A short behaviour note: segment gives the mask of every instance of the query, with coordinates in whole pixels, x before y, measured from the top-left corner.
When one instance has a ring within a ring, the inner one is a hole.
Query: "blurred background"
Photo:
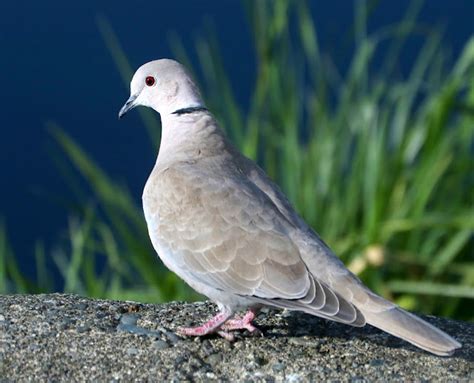
[[[141,191],[155,160],[160,140],[159,116],[141,107],[119,123],[116,114],[128,96],[128,83],[135,69],[149,60],[166,57],[178,59],[194,73],[208,104],[234,143],[247,155],[255,159],[284,190],[297,209],[354,272],[375,291],[410,310],[474,321],[474,138],[474,4],[471,0],[389,1],[221,1],[84,1],[78,2],[20,0],[0,3],[1,84],[0,195],[0,293],[32,293],[62,291],[97,297],[155,302],[200,298],[163,267],[150,245],[141,208]]]

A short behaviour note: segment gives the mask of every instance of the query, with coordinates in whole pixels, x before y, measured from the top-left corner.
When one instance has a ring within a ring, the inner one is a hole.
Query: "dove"
[[[180,334],[188,336],[202,336],[215,333],[232,341],[234,330],[245,329],[252,333],[259,333],[253,322],[261,307],[296,310],[326,319],[358,327],[369,324],[436,355],[449,356],[462,345],[439,329],[369,290],[342,262],[298,214],[280,189],[259,166],[239,152],[230,142],[209,110],[205,106],[199,90],[184,66],[171,59],[161,59],[143,64],[133,76],[130,86],[130,96],[119,112],[119,118],[137,106],[149,107],[160,114],[162,126],[161,142],[156,162],[144,188],[142,197],[144,214],[152,244],[165,266],[181,278],[196,291],[206,296],[218,306],[219,312],[201,326],[177,329]]]

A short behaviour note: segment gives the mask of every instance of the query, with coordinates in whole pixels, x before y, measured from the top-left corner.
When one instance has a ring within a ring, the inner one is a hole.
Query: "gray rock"
[[[222,362],[223,358],[222,354],[218,353],[216,353],[208,356],[206,360],[208,364],[212,365],[213,366],[218,365]]]
[[[243,331],[232,344],[218,337],[199,339],[178,337],[174,332],[179,325],[200,323],[216,312],[216,307],[208,302],[188,304],[175,302],[158,305],[88,299],[72,295],[52,294],[48,295],[22,295],[0,296],[0,380],[17,381],[184,381],[284,381],[288,382],[311,381],[429,381],[474,381],[474,324],[429,317],[424,318],[451,334],[465,346],[450,358],[436,357],[420,350],[403,341],[368,326],[364,328],[353,328],[302,314],[271,311],[258,317],[256,323],[263,331],[265,337],[254,337]]]
[[[127,347],[126,353],[129,355],[136,355],[140,352],[139,351],[137,348],[133,347],[129,347],[128,349]]]
[[[80,325],[82,326],[78,326],[76,330],[80,333],[82,333],[86,332],[90,330],[90,327],[87,325]]]
[[[169,348],[170,346],[166,341],[158,340],[153,343],[153,347],[156,349],[161,350]]]
[[[281,363],[277,362],[279,363],[276,363],[272,365],[272,369],[274,372],[278,372],[282,371],[286,368],[285,364]]]
[[[174,333],[169,331],[163,331],[163,332],[167,338],[172,344],[176,344],[184,339]]]

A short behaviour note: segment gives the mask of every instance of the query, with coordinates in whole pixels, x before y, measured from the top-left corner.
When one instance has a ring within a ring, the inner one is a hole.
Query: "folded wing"
[[[199,282],[230,293],[245,296],[267,305],[303,311],[326,318],[359,326],[365,324],[364,318],[354,306],[314,277],[308,270],[297,247],[290,238],[290,232],[296,228],[285,218],[269,197],[239,172],[232,174],[226,173],[226,177],[218,177],[214,174],[204,173],[182,166],[167,170],[165,182],[169,183],[160,188],[168,193],[161,198],[178,198],[180,208],[169,212],[170,217],[161,214],[157,235],[167,239],[180,268]]]

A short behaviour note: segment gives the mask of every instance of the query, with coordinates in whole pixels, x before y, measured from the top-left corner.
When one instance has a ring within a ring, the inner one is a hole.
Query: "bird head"
[[[139,68],[135,73],[131,81],[130,88],[130,96],[124,105],[120,110],[118,116],[120,118],[136,106],[144,106],[149,107],[161,114],[166,113],[172,113],[177,110],[185,108],[199,107],[203,107],[203,102],[197,87],[184,67],[179,63],[173,60],[167,59],[161,59],[146,63]]]

